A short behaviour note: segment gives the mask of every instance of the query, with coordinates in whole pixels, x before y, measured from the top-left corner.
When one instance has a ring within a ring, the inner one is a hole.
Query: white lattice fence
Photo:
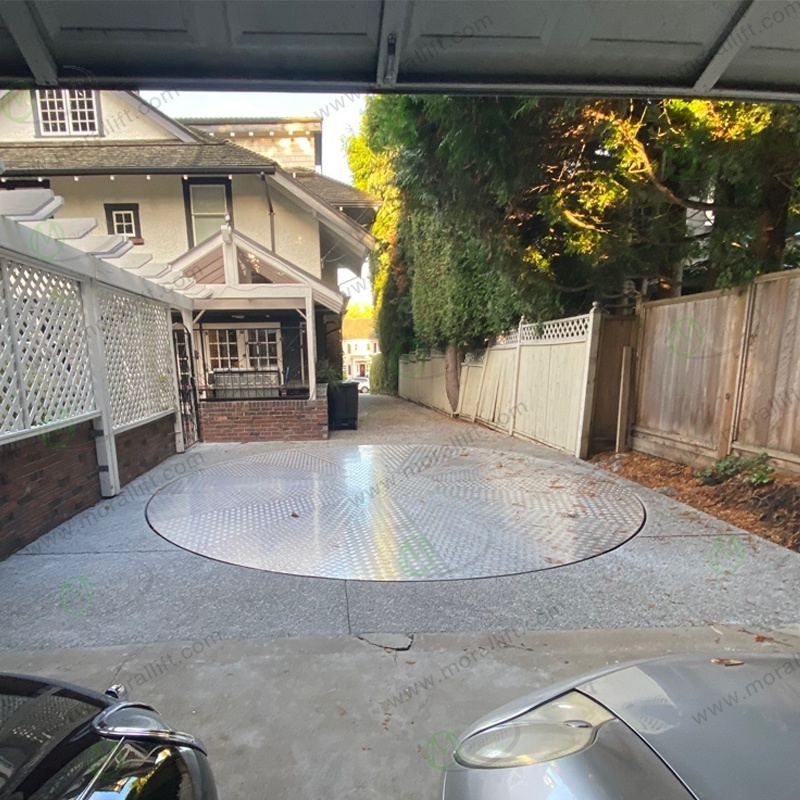
[[[0,435],[24,431],[59,421],[68,421],[96,411],[80,287],[77,282],[53,273],[4,260],[0,265],[2,284],[0,288],[0,366],[2,370],[0,381]]]
[[[506,332],[497,336],[496,341],[498,345],[511,345],[516,344],[521,333],[523,343],[582,341],[587,337],[589,329],[589,314],[538,323],[523,324],[519,329]]]
[[[108,376],[108,389],[111,403],[113,428],[117,430],[174,409],[175,399],[172,375],[174,370],[171,347],[171,329],[169,312],[166,307],[131,296],[100,289],[97,295]]]

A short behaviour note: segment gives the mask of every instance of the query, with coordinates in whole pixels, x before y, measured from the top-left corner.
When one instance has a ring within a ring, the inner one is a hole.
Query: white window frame
[[[197,212],[195,208],[193,192],[194,188],[217,188],[221,190],[224,209],[222,213],[223,219],[230,214],[228,203],[228,189],[225,183],[206,183],[196,182],[189,184],[188,188],[189,196],[189,212],[191,220],[193,239],[195,245],[199,244],[206,239],[200,240],[198,236],[196,222],[197,218],[211,218],[220,216],[219,212]]]
[[[101,120],[99,99],[96,92],[91,90],[61,88],[57,89],[34,90],[38,124],[38,133],[43,137],[101,137]],[[83,99],[74,95],[78,92],[86,92],[86,97],[90,98],[94,122],[94,130],[75,130],[80,123],[73,115],[78,110],[73,108],[73,103]],[[46,126],[51,123],[45,122],[45,114],[50,114],[50,109],[43,107],[43,103],[54,102],[58,102],[60,111],[64,118],[64,128],[57,131],[46,130]]]
[[[111,211],[113,233],[133,238],[137,238],[138,234],[136,227],[136,219],[133,209],[117,209]],[[117,230],[120,225],[124,227],[130,226],[130,231]]]
[[[283,376],[282,337],[280,323],[271,322],[257,323],[216,323],[203,325],[203,332],[214,330],[232,330],[236,332],[236,339],[239,358],[239,363],[244,365],[238,367],[224,368],[228,371],[254,371],[265,372],[278,371],[282,382]],[[260,370],[256,370],[250,366],[250,358],[248,353],[246,331],[254,329],[263,329],[276,330],[277,356],[277,367],[272,367]],[[205,358],[205,362],[210,373],[217,371],[211,365],[210,341],[208,335],[203,335],[202,340]]]

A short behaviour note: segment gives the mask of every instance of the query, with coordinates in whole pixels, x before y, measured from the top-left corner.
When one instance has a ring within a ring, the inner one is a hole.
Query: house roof
[[[273,160],[225,140],[204,140],[193,142],[163,141],[144,140],[136,141],[99,142],[82,140],[74,143],[13,143],[0,145],[6,176],[38,176],[62,174],[151,173],[170,173],[181,172],[197,174],[220,172],[272,172],[277,165]]]
[[[376,339],[373,319],[351,318],[346,316],[343,320],[342,327],[342,340],[365,339]]]
[[[333,205],[360,206],[374,206],[380,204],[380,200],[368,193],[350,185],[320,174],[311,169],[296,169],[291,171],[292,176],[306,188],[327,202]]]

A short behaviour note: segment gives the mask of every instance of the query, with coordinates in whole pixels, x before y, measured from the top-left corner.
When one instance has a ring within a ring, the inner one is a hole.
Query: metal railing
[[[309,389],[307,382],[299,379],[284,379],[279,370],[218,370],[208,373],[206,385],[200,388],[200,400],[221,401],[259,399],[279,399],[308,397]]]

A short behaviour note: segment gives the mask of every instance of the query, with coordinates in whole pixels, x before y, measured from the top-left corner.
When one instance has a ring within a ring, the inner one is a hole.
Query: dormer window
[[[83,89],[49,89],[36,91],[39,133],[43,136],[95,136],[100,134],[96,99],[94,91]]]

